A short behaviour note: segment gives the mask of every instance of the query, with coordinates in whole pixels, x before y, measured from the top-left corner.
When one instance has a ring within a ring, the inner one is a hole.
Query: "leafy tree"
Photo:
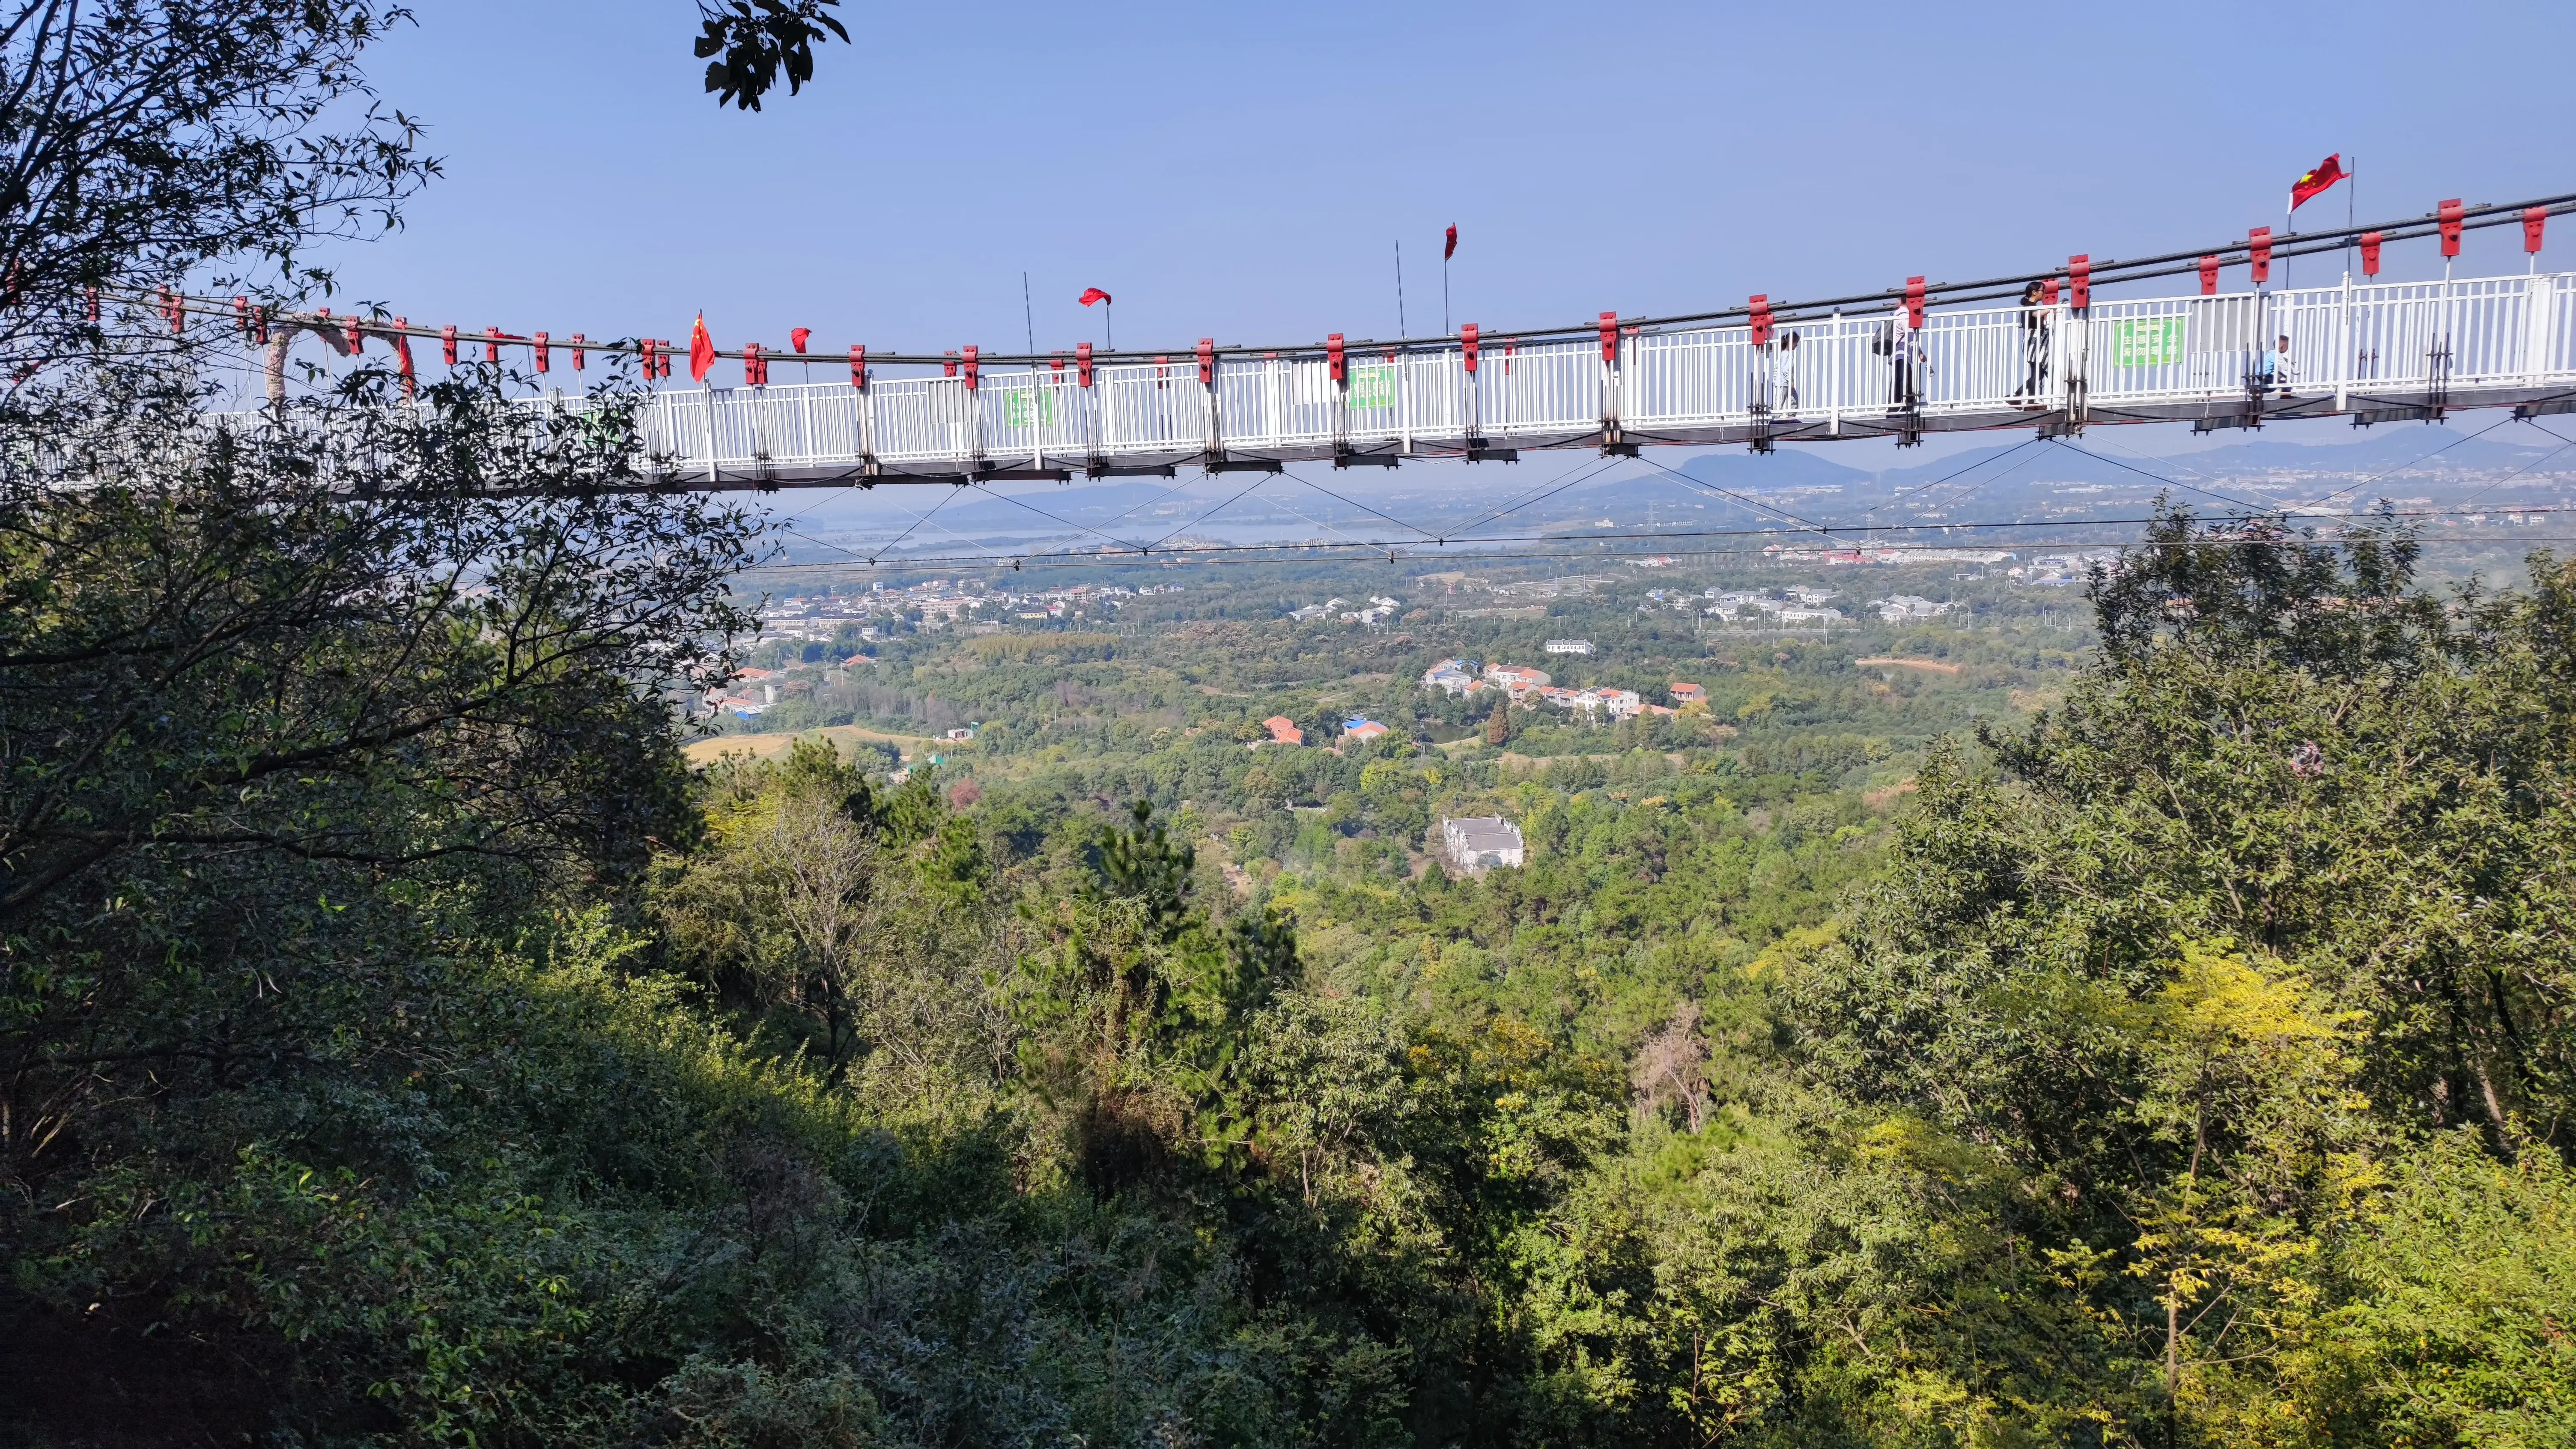
[[[2547,840],[2564,834],[2561,733],[2571,721],[2561,640],[2576,576],[2546,554],[2533,558],[2530,594],[2466,599],[2455,613],[2406,589],[2405,541],[2366,537],[2293,554],[2242,525],[2180,531],[2169,522],[2154,549],[2104,581],[2106,656],[2057,714],[1991,745],[2009,786],[1945,751],[1930,762],[1894,877],[1790,983],[1793,1022],[1818,1079],[1868,1110],[1990,1153],[2010,1191],[1969,1208],[2042,1253],[2042,1280],[1995,1263],[1931,1298],[1958,1324],[1962,1289],[2031,1306],[1991,1320],[1978,1354],[2036,1364],[2039,1330],[2059,1346],[2048,1376],[1961,1381],[1957,1425],[1990,1419],[2052,1434],[2079,1420],[2137,1442],[2260,1442],[2272,1406],[2312,1367],[2316,1326],[2346,1311],[2332,1264],[2347,1205],[2337,1184],[2356,1162],[2410,1163],[2409,1138],[2481,1120],[2490,1152],[2512,1157],[2564,1132],[2571,993],[2555,947],[2527,955],[2564,910]]]
[[[378,0],[20,0],[0,11],[0,301],[0,345],[22,377],[39,365],[85,356],[103,332],[169,335],[169,323],[128,300],[206,269],[237,270],[249,259],[290,290],[328,278],[296,269],[314,242],[373,233],[396,225],[399,203],[436,172],[413,118],[378,106],[358,64],[363,50],[410,16],[403,6]],[[93,325],[86,291],[112,290]]]
[[[709,60],[704,88],[724,105],[757,111],[784,71],[792,96],[814,75],[813,44],[828,32],[846,43],[851,37],[840,21],[826,11],[840,0],[700,0],[701,32],[693,47],[696,57]]]

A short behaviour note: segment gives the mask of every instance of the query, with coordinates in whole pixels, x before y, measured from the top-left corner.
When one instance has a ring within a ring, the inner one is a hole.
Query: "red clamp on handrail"
[[[2259,227],[2250,229],[2248,238],[2249,258],[2252,280],[2259,285],[2268,280],[2272,249],[2272,233],[2269,227]]]
[[[1478,370],[1479,346],[1479,330],[1476,323],[1462,324],[1461,333],[1464,371],[1472,375]]]
[[[500,360],[500,344],[505,335],[498,327],[487,327],[486,331],[487,363],[498,364]]]
[[[2441,255],[2446,258],[2455,258],[2459,255],[2463,225],[2463,205],[2461,199],[2442,200],[2438,208],[2438,226],[2441,243]]]
[[[550,333],[541,330],[534,333],[532,342],[535,370],[540,373],[550,372]],[[352,332],[354,338],[357,329],[353,327]]]
[[[2525,208],[2522,218],[2526,254],[2537,254],[2542,248],[2547,209],[2540,206]]]
[[[743,357],[746,386],[762,386],[766,384],[766,368],[761,345],[756,342],[747,342],[743,349]]]
[[[586,337],[579,332],[571,335],[570,344],[572,349],[573,365],[577,372],[586,370]],[[399,326],[401,319],[396,319]]]
[[[2068,269],[2069,305],[2072,310],[2083,311],[2089,309],[2090,298],[2091,266],[2088,253],[2070,256]]]
[[[638,338],[638,352],[643,378],[649,382],[658,376],[656,361],[657,341],[650,338]],[[452,365],[454,360],[454,328],[447,328],[445,332],[448,362]]]
[[[2360,239],[2360,250],[2363,269],[2366,276],[2376,277],[2380,270],[2381,249],[2384,242],[2384,234],[2377,231],[2363,233]]]
[[[1196,350],[1199,378],[1203,386],[1212,386],[1214,381],[1215,364],[1214,359],[1214,344],[1212,338],[1202,338],[1197,342]]]
[[[1616,311],[1604,311],[1599,316],[1599,331],[1602,361],[1606,365],[1615,366],[1618,359],[1618,321]]]
[[[959,368],[957,354],[954,350],[949,350],[944,355],[943,365],[945,377],[953,379],[959,375]]]
[[[1329,379],[1336,386],[1347,386],[1347,364],[1344,334],[1335,333],[1328,335],[1326,346]]]
[[[249,303],[245,296],[237,295],[232,300],[236,318],[237,332],[246,336],[250,330]]]
[[[2053,308],[2058,305],[2061,289],[2061,282],[2057,277],[2052,276],[2041,279],[2041,303],[2044,307]]]
[[[1088,342],[1077,343],[1075,354],[1078,386],[1087,389],[1094,385],[1093,345]]]
[[[2204,255],[2197,260],[2200,283],[2200,293],[2204,296],[2215,295],[2221,263],[2216,255]]]
[[[1753,294],[1749,300],[1749,314],[1748,318],[1751,344],[1757,347],[1770,343],[1773,324],[1773,315],[1766,294]]]
[[[852,345],[849,350],[850,380],[853,387],[861,390],[865,389],[867,380],[866,363],[866,349],[864,345]]]
[[[255,344],[265,346],[269,341],[268,314],[264,304],[251,308],[251,319],[252,337]],[[96,320],[94,311],[92,321]]]
[[[1908,279],[1905,294],[1905,305],[1909,327],[1918,330],[1923,327],[1926,296],[1925,277],[1915,276]]]
[[[962,348],[962,374],[969,392],[979,390],[980,378],[979,348],[974,345],[968,345]]]

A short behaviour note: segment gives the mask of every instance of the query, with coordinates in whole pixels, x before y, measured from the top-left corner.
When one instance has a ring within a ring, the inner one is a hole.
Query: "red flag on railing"
[[[715,359],[715,348],[700,312],[693,325],[690,347],[690,370],[693,381],[703,382]]]
[[[1088,307],[1096,303],[1110,303],[1114,305],[1114,300],[1109,293],[1096,287],[1090,287],[1085,289],[1078,299],[1079,304]]]
[[[2335,153],[2327,158],[2315,168],[2303,174],[2293,185],[2290,195],[2290,209],[2294,211],[2301,205],[2326,191],[2345,178],[2346,174],[2340,166],[2340,153]]]
[[[1446,231],[1443,258],[1444,262],[1454,256],[1458,240],[1458,234],[1457,227],[1453,224],[1447,227]]]
[[[807,328],[799,327],[791,330],[791,344],[794,351],[799,354],[806,353],[811,331]]]
[[[404,399],[408,402],[414,398],[416,383],[413,359],[409,343],[407,318],[398,316],[394,320],[392,337]]]

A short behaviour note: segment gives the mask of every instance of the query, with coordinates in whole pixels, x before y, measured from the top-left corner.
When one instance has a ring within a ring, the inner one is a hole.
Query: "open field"
[[[795,740],[820,738],[830,740],[846,759],[852,752],[852,747],[861,742],[893,742],[908,753],[920,746],[935,743],[932,737],[895,733],[852,725],[836,725],[808,731],[721,736],[691,741],[682,748],[691,765],[704,766],[731,754],[767,760],[785,755]]]

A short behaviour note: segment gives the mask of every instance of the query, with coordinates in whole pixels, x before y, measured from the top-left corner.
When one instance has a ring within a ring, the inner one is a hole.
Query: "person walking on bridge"
[[[2286,334],[2279,334],[2274,348],[2263,352],[2259,359],[2258,383],[2261,389],[2276,389],[2283,398],[2291,397],[2294,378],[2291,338]]]
[[[2011,400],[2025,407],[2041,407],[2047,381],[2050,325],[2047,309],[2043,304],[2044,286],[2035,278],[2027,284],[2020,299],[2024,360],[2024,377],[2011,396]]]

